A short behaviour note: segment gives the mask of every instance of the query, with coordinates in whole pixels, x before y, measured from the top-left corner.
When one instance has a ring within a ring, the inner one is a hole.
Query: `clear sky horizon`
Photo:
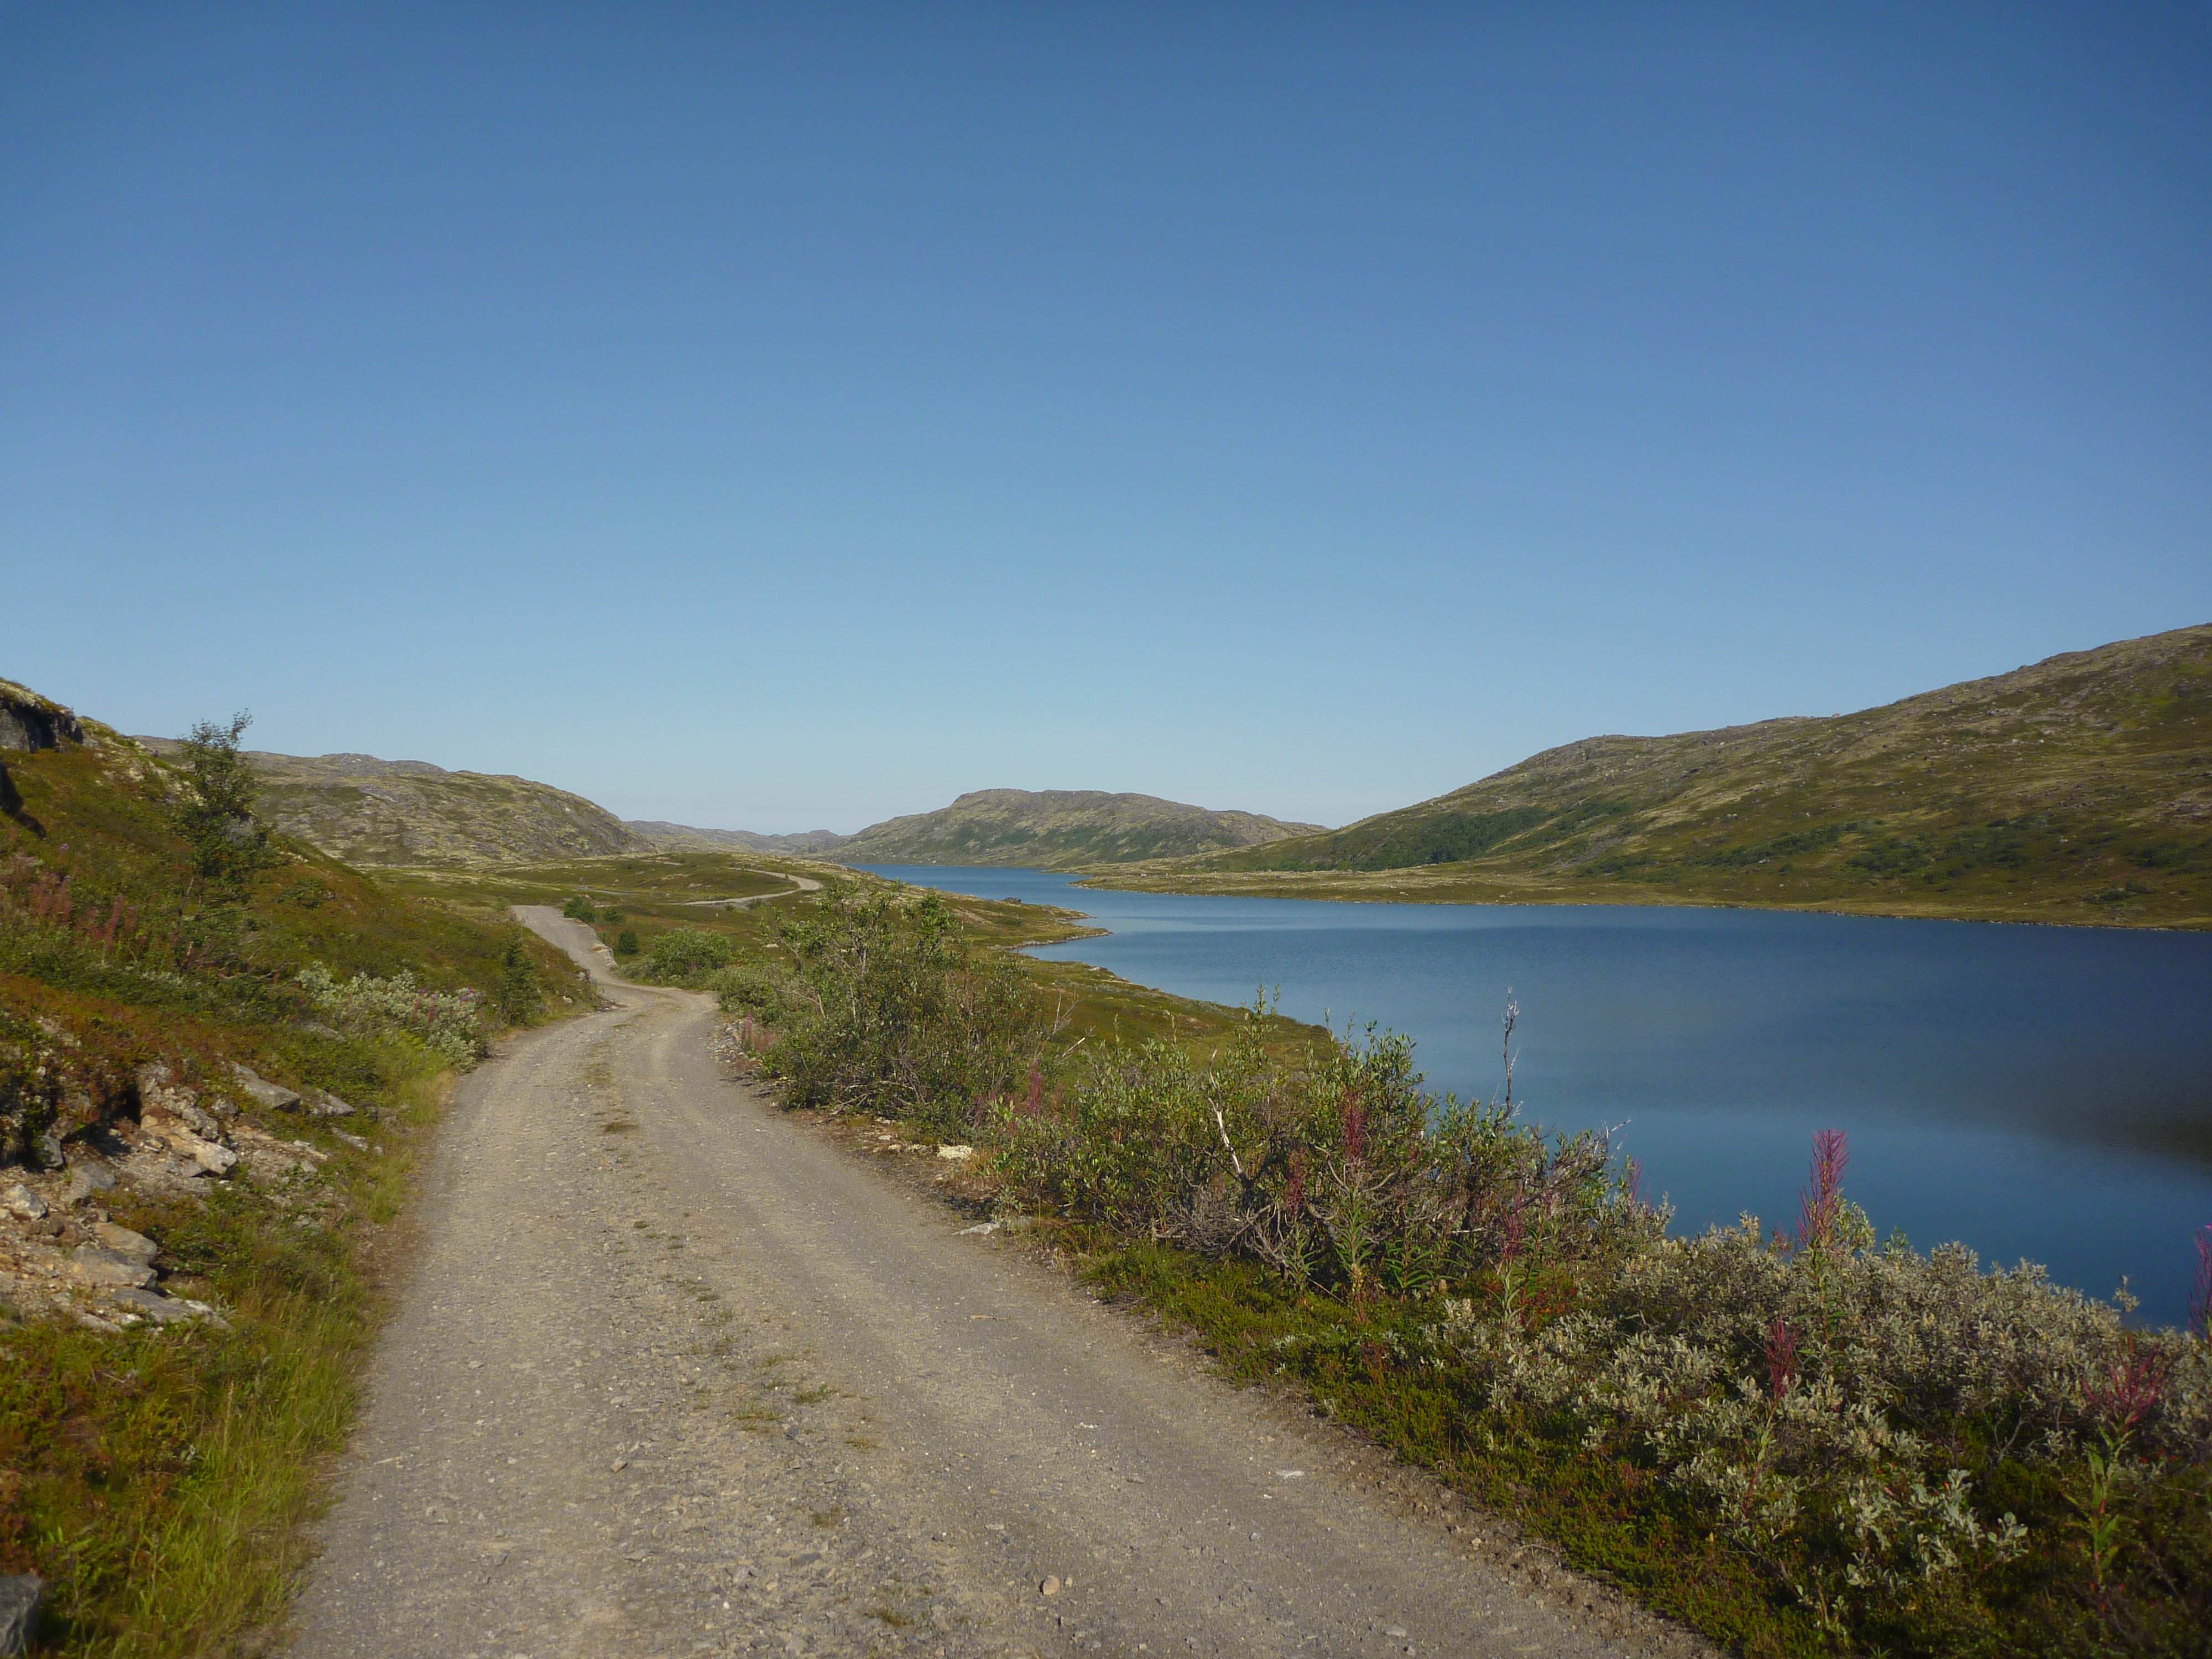
[[[135,7],[0,3],[0,673],[144,733],[251,708],[255,747],[370,753],[544,779],[631,816],[766,830],[854,828],[984,787],[1125,789],[1333,824],[1444,792],[1560,741],[1857,708],[2055,653],[2212,619],[2212,19],[2206,5],[1913,7]]]

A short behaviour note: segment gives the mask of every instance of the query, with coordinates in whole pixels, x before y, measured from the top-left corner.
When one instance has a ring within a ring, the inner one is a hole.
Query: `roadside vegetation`
[[[1232,1375],[1300,1386],[1324,1410],[1558,1543],[1569,1559],[1748,1655],[2204,1653],[2212,1621],[2212,1233],[2194,1330],[2137,1329],[2125,1309],[2052,1286],[2033,1268],[1989,1273],[1958,1246],[1923,1253],[1878,1231],[1847,1194],[1848,1147],[1823,1136],[1794,1224],[1674,1237],[1600,1136],[1547,1136],[1500,1100],[1464,1103],[1426,1092],[1407,1042],[1370,1030],[1329,1036],[1253,1010],[1214,1026],[1075,1033],[1079,999],[967,922],[968,902],[860,883],[784,905],[776,931],[687,975],[716,990],[787,1104],[900,1119],[916,1134],[975,1146],[971,1194],[1079,1256],[1094,1281],[1194,1328]]]
[[[243,721],[198,727],[171,764],[90,720],[76,738],[8,755],[0,840],[0,1575],[36,1574],[47,1595],[35,1652],[99,1656],[234,1654],[281,1613],[328,1465],[351,1421],[357,1368],[380,1315],[381,1273],[413,1161],[455,1077],[501,1028],[533,1023],[595,1001],[567,961],[517,930],[406,896],[267,830],[238,751]],[[145,1286],[118,1290],[83,1273],[116,1265],[102,1245],[134,1238],[146,1249]]]

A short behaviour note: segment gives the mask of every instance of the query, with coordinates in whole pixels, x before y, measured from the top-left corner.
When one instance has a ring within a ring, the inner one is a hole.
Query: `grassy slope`
[[[281,831],[355,865],[471,865],[611,853],[642,845],[641,838],[602,807],[580,796],[520,777],[450,771],[416,762],[388,762],[356,754],[303,757],[257,751],[251,756],[261,787],[263,815]],[[142,739],[157,752],[174,750],[167,740]]]
[[[43,1651],[106,1655],[236,1653],[250,1629],[281,1616],[289,1578],[307,1557],[299,1528],[319,1504],[323,1462],[340,1446],[354,1406],[355,1373],[380,1307],[374,1265],[450,1077],[425,1050],[404,1042],[342,1036],[312,1018],[287,981],[307,962],[385,975],[406,969],[430,985],[492,988],[511,933],[396,890],[308,848],[292,846],[241,895],[210,894],[196,884],[167,819],[165,777],[149,752],[89,720],[90,744],[4,757],[16,798],[0,823],[0,862],[22,856],[70,875],[76,899],[88,911],[122,899],[205,943],[202,969],[147,973],[69,930],[0,917],[0,1036],[40,1029],[65,1035],[74,1063],[117,1089],[140,1061],[158,1059],[204,1079],[238,1060],[283,1083],[331,1088],[375,1115],[370,1150],[348,1145],[325,1123],[289,1117],[269,1128],[318,1142],[331,1157],[320,1184],[281,1197],[234,1177],[199,1203],[149,1200],[125,1186],[106,1196],[113,1218],[160,1241],[171,1287],[219,1303],[230,1325],[106,1333],[0,1312],[0,1572],[36,1571],[53,1589]],[[529,939],[525,946],[556,1001],[582,1007],[589,997],[564,959]]]
[[[987,790],[965,793],[949,806],[932,812],[894,818],[865,830],[835,850],[840,862],[1002,865],[1052,868],[1181,856],[1257,846],[1314,829],[1240,811],[1219,811],[1142,795],[1089,792]]]
[[[2212,624],[2121,642],[1844,716],[1792,720],[1662,738],[1602,737],[1554,749],[1454,793],[1333,831],[1176,863],[1098,872],[1102,884],[1176,890],[1449,902],[1722,902],[1992,919],[2174,926],[2212,926]]]

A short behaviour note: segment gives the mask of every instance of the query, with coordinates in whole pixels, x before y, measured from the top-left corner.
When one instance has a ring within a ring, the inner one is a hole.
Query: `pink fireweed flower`
[[[2194,1240],[2197,1260],[2190,1306],[2191,1327],[2201,1340],[2212,1343],[2212,1223],[2198,1230]]]
[[[1840,1212],[1842,1178],[1849,1160],[1847,1138],[1842,1130],[1820,1130],[1814,1137],[1814,1152],[1809,1184],[1801,1200],[1801,1217],[1796,1241],[1799,1249],[1823,1249],[1830,1243]]]
[[[1525,1241],[1526,1224],[1523,1212],[1520,1206],[1515,1205],[1507,1209],[1500,1227],[1499,1260],[1502,1266],[1510,1264],[1521,1255]]]
[[[2085,1401],[2093,1414],[2124,1435],[2133,1430],[2158,1406],[2163,1395],[2167,1363],[2158,1351],[2132,1348],[2125,1359],[2111,1366],[2105,1377],[2085,1389]]]
[[[1772,1322],[1766,1336],[1764,1350],[1771,1395],[1779,1401],[1794,1382],[1798,1370],[1796,1336],[1784,1317],[1778,1316]]]

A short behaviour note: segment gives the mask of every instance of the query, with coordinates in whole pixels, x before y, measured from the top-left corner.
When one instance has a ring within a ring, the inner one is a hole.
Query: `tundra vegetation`
[[[240,1651],[250,1632],[280,1614],[327,1457],[339,1447],[353,1410],[356,1368],[380,1310],[378,1263],[415,1154],[457,1069],[473,1063],[493,1032],[592,1002],[569,963],[517,929],[397,891],[268,830],[238,748],[243,720],[200,726],[166,761],[94,721],[70,722],[71,735],[7,751],[8,801],[0,817],[0,1575],[35,1573],[47,1586],[39,1652],[193,1656]],[[82,1272],[118,1267],[103,1244],[135,1240],[149,1285],[115,1287]],[[20,689],[0,684],[0,704],[33,702]]]
[[[772,939],[757,933],[690,981],[715,988],[788,1105],[901,1118],[917,1133],[976,1146],[975,1198],[1029,1218],[1100,1284],[1195,1327],[1233,1376],[1297,1384],[1325,1410],[1558,1542],[1570,1558],[1746,1654],[2202,1654],[2212,1624],[2212,1232],[2194,1242],[2205,1270],[2193,1330],[2138,1329],[2126,1308],[2053,1285],[2033,1266],[1990,1272],[1956,1244],[1923,1253],[1877,1229],[1847,1194],[1842,1137],[1820,1138],[1795,1222],[1675,1237],[1599,1135],[1547,1136],[1500,1099],[1466,1103],[1425,1091],[1408,1042],[1370,1030],[1324,1038],[1255,1009],[1197,1045],[1177,1031],[1083,1032],[1067,989],[987,942],[957,902],[868,883],[787,903]]]

